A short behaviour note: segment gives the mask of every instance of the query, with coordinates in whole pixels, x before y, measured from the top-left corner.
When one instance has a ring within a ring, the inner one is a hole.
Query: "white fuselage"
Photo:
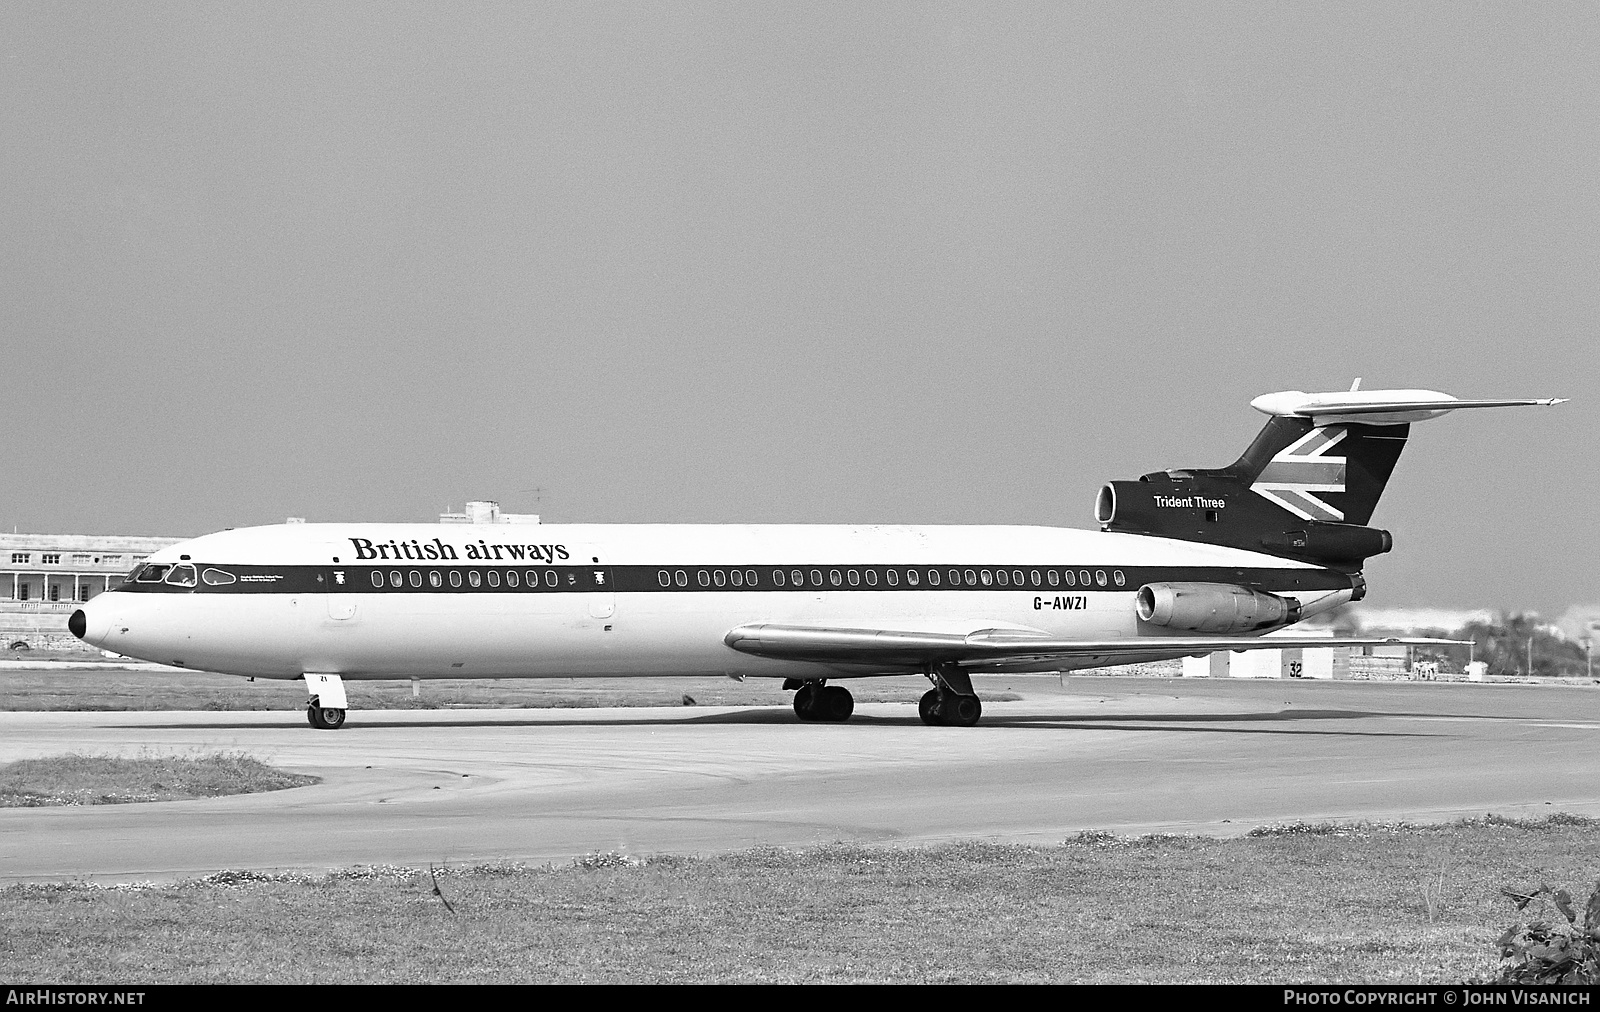
[[[730,629],[752,623],[957,633],[1010,628],[1037,630],[1061,639],[1150,638],[1154,657],[1167,630],[1148,627],[1135,616],[1134,596],[1144,583],[1185,579],[1249,585],[1296,599],[1307,616],[1350,600],[1349,579],[1313,566],[1250,552],[1151,537],[1023,526],[589,525],[442,525],[299,524],[224,531],[166,548],[149,559],[139,581],[83,605],[83,639],[116,653],[166,664],[250,676],[291,679],[313,671],[349,679],[683,675],[827,677],[885,673],[744,655],[723,642]],[[1075,665],[1055,660],[997,666],[1057,670]]]

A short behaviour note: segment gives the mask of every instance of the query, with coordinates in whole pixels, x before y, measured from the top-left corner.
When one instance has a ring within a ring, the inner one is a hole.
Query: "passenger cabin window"
[[[865,579],[868,586],[877,586],[878,579],[876,571],[870,569],[865,571]]]
[[[440,588],[443,583],[443,575],[437,570],[431,570],[428,575],[428,580],[431,588]]]
[[[896,571],[892,569],[886,571],[885,578],[888,586],[893,587],[898,585],[898,575]]]
[[[452,569],[449,573],[448,577],[451,588],[459,588],[462,584],[462,579],[460,571]]]
[[[370,577],[372,584],[375,588],[382,588],[385,584],[385,580],[382,571],[376,570],[371,572]]]
[[[1059,574],[1054,570],[1046,570],[1047,581],[1050,586],[1053,587],[1057,586],[1059,581]]]
[[[750,569],[745,571],[745,581],[747,586],[752,587],[756,586],[758,582],[756,570]]]
[[[482,578],[480,573],[476,570],[469,570],[467,573],[467,580],[470,587],[476,588],[481,585]]]
[[[742,572],[736,569],[730,571],[729,576],[729,580],[732,586],[737,588],[742,586],[744,581]]]
[[[783,587],[785,583],[785,573],[781,570],[774,570],[772,575],[775,586],[779,587]]]
[[[419,571],[414,570],[409,572],[409,582],[412,588],[420,588],[422,584],[422,579]]]
[[[508,570],[505,574],[505,581],[508,587],[516,588],[519,584],[519,576],[517,572],[513,570]]]
[[[544,571],[544,577],[546,586],[553,589],[557,587],[559,581],[558,574],[552,569]]]
[[[852,569],[847,571],[847,579],[850,586],[855,587],[860,585],[860,579],[858,571]]]
[[[670,587],[671,583],[671,576],[668,570],[660,570],[658,573],[658,583],[662,588]]]
[[[181,564],[172,567],[165,579],[166,584],[183,587],[194,587],[197,582],[197,571],[193,565]]]
[[[403,587],[403,577],[400,571],[394,570],[389,573],[390,585],[398,589]]]
[[[499,571],[491,569],[486,572],[488,587],[495,588],[499,587],[501,582]]]
[[[713,571],[713,583],[719,588],[725,586],[726,582],[726,575],[721,569]]]

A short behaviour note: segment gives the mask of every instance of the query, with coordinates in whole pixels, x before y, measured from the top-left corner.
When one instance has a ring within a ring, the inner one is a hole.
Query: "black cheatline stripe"
[[[554,566],[530,567],[393,564],[348,566],[209,566],[198,562],[201,579],[195,587],[134,583],[118,589],[139,593],[295,594],[300,593],[687,593],[743,591],[772,592],[934,592],[945,591],[1059,593],[1135,592],[1143,584],[1184,582],[1221,583],[1279,592],[1347,589],[1352,585],[1349,576],[1329,570],[1162,566],[996,566],[958,565],[881,566],[804,564],[743,566]]]

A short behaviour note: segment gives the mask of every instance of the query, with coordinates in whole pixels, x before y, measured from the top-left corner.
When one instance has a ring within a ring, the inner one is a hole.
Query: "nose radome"
[[[74,611],[68,620],[67,625],[70,632],[76,637],[80,639],[84,638],[87,626],[87,618],[82,608]]]

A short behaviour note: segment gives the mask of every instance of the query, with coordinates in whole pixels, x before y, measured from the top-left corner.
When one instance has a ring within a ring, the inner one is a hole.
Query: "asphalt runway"
[[[969,729],[925,727],[910,704],[864,703],[847,725],[801,724],[787,708],[698,707],[514,710],[354,711],[340,732],[313,731],[300,712],[0,712],[0,762],[62,754],[242,750],[275,765],[325,778],[315,787],[221,799],[66,808],[0,809],[0,880],[167,880],[229,868],[322,870],[352,865],[564,861],[594,851],[695,854],[769,845],[812,845],[835,841],[918,843],[964,839],[1049,843],[1083,830],[1235,834],[1268,823],[1333,820],[1441,821],[1486,812],[1526,818],[1561,811],[1600,816],[1600,686],[1392,683],[1054,677],[1004,680],[1022,700],[986,704],[983,724]]]

